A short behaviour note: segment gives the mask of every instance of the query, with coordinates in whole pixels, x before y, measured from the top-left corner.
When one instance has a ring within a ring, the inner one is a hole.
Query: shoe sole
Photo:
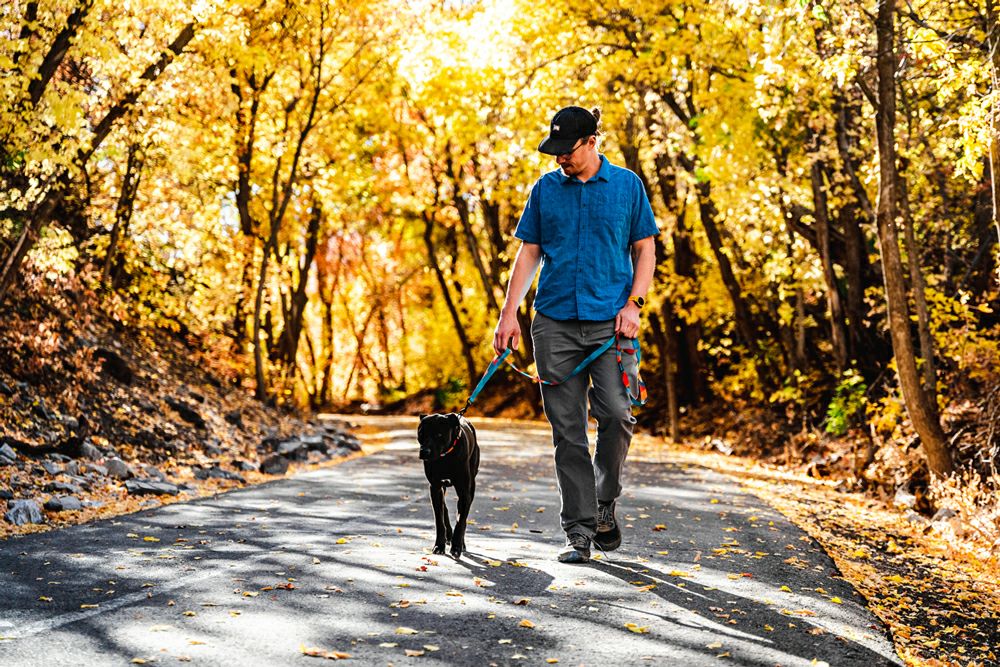
[[[575,551],[568,554],[560,554],[557,559],[559,562],[576,564],[589,562],[590,557],[577,551]]]

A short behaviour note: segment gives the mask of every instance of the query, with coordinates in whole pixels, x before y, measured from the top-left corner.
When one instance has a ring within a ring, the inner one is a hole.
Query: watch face
[[[645,304],[645,299],[642,297],[638,297],[636,300],[637,304],[642,308]]]

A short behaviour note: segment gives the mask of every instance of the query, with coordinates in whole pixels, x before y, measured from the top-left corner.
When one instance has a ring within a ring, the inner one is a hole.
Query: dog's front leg
[[[455,486],[458,497],[458,516],[453,533],[451,547],[451,555],[456,559],[460,558],[465,548],[465,537],[467,520],[471,507],[474,491],[467,480],[463,483],[456,482]]]
[[[435,519],[436,535],[435,543],[433,553],[438,554],[444,554],[446,545],[446,524],[448,524],[447,511],[445,505],[444,496],[445,488],[439,483],[432,483],[430,486],[430,495]]]

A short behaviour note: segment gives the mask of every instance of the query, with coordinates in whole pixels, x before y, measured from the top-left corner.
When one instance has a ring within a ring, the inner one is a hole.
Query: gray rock
[[[67,479],[73,484],[75,484],[85,489],[89,489],[91,486],[91,481],[84,477],[66,474]]]
[[[55,463],[50,461],[46,461],[41,464],[45,471],[52,475],[57,475],[63,472],[62,467]]]
[[[932,523],[942,521],[946,521],[958,515],[952,508],[942,507],[936,511],[931,520]]]
[[[239,460],[234,460],[233,464],[241,470],[246,471],[257,471],[259,468],[257,464],[251,462]]]
[[[206,443],[204,446],[204,452],[211,456],[217,456],[222,453],[222,448],[216,444],[210,443]]]
[[[71,483],[54,481],[49,483],[44,486],[44,490],[48,492],[61,492],[69,494],[79,494],[83,491],[81,487]]]
[[[43,517],[41,509],[34,500],[13,500],[8,502],[8,510],[4,516],[7,521],[18,526],[30,523],[43,523]]]
[[[299,438],[310,450],[318,450],[324,448],[325,444],[325,439],[323,434],[316,434],[314,435],[304,435]]]
[[[928,522],[927,518],[920,514],[912,510],[911,510],[906,513],[904,517],[908,522],[920,525],[922,526],[926,526]]]
[[[12,461],[16,461],[18,459],[18,455],[16,451],[11,447],[7,444],[3,444],[0,448],[0,456],[4,457]]]
[[[15,393],[14,389],[5,383],[0,380],[0,394],[7,396],[11,396]]]
[[[133,479],[125,482],[126,488],[130,495],[161,495],[165,494],[172,495],[178,495],[180,489],[176,484],[145,479]]]
[[[119,458],[112,458],[106,462],[107,474],[111,477],[118,479],[128,479],[134,476],[132,469]]]
[[[108,469],[104,466],[95,463],[86,464],[87,471],[97,474],[101,476],[108,476]]]
[[[279,444],[275,453],[288,458],[304,459],[308,457],[308,448],[305,443],[300,440],[289,440]]]
[[[14,497],[13,492],[7,489],[0,489],[0,500],[12,500]]]
[[[84,458],[95,461],[102,459],[103,457],[102,453],[88,440],[87,440],[82,443],[80,449],[81,457]]]
[[[72,460],[65,465],[64,472],[71,475],[80,475],[80,467],[78,461]]]
[[[75,418],[71,416],[64,416],[61,420],[64,426],[71,431],[76,431],[79,427],[79,421]]]
[[[235,480],[245,484],[246,480],[240,475],[234,472],[228,471],[223,469],[218,466],[214,466],[207,469],[203,468],[195,469],[194,476],[198,479],[206,479],[211,478],[220,479]]]
[[[275,454],[263,460],[260,465],[260,471],[266,474],[274,475],[285,474],[289,467],[289,463],[287,459],[282,456]]]
[[[82,509],[83,505],[79,499],[73,496],[57,496],[49,499],[45,504],[44,509],[51,511],[76,511]]]
[[[144,471],[147,477],[152,478],[159,481],[167,481],[166,475],[156,467],[151,465],[144,466]]]

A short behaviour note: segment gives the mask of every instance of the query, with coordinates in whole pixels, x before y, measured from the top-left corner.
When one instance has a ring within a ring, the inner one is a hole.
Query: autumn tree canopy
[[[993,428],[998,410],[997,180],[997,11],[992,2],[704,2],[340,1],[200,1],[15,0],[0,10],[0,296],[8,307],[27,291],[78,278],[127,324],[191,331],[235,361],[246,388],[263,400],[320,407],[363,401],[377,404],[434,391],[441,408],[460,403],[491,357],[489,344],[517,244],[512,233],[532,182],[555,164],[535,151],[553,111],[569,103],[603,108],[602,152],[641,176],[660,224],[657,277],[645,313],[645,376],[653,400],[641,416],[648,427],[681,436],[716,418],[778,424],[790,457],[807,457],[814,434],[854,435],[857,472],[891,483],[925,467],[942,474],[957,465],[988,471],[999,443]]]

